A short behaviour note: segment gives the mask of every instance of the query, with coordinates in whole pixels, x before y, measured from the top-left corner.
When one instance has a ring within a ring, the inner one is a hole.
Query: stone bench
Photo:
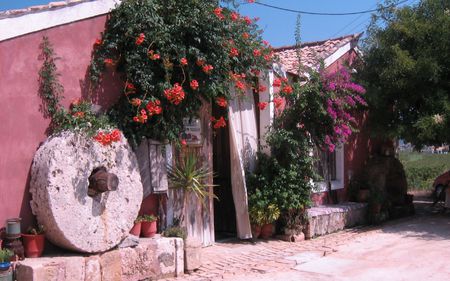
[[[37,258],[28,258],[18,264],[16,270],[17,281],[132,281],[143,280],[147,279],[152,280],[163,278],[179,276],[184,273],[184,263],[183,240],[179,238],[167,238],[157,237],[155,238],[140,238],[138,246],[134,247],[115,249],[104,253],[93,255],[77,255],[73,254],[64,256],[45,257]]]
[[[344,229],[344,228],[367,223],[367,203],[362,203],[349,202],[335,205],[325,205],[311,208],[307,210],[309,221],[306,238],[312,238],[335,232]]]

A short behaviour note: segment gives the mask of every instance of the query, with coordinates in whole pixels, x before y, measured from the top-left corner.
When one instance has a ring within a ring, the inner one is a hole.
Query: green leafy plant
[[[44,36],[40,46],[41,52],[40,59],[44,61],[39,73],[39,94],[42,100],[41,110],[46,118],[51,118],[51,123],[50,128],[52,132],[57,132],[67,130],[74,131],[76,130],[86,132],[89,136],[93,136],[100,128],[111,128],[111,125],[106,115],[102,114],[98,114],[94,112],[92,103],[79,99],[72,101],[69,110],[65,109],[61,103],[64,90],[58,79],[60,75],[57,70],[56,62],[58,59],[48,38]]]
[[[176,237],[184,239],[186,239],[187,235],[185,229],[179,226],[172,226],[163,231],[162,235],[165,237]]]
[[[197,156],[193,153],[189,153],[183,157],[181,161],[179,161],[173,166],[168,166],[168,177],[170,184],[170,188],[177,189],[181,189],[187,192],[191,192],[197,196],[202,202],[209,194],[209,188],[215,186],[207,183],[209,178],[213,176],[213,172],[211,172],[209,168],[205,166],[200,166],[200,161],[198,161]]]
[[[141,217],[141,221],[144,222],[152,222],[157,221],[158,218],[156,216],[152,215],[144,215]]]
[[[90,67],[91,81],[95,84],[101,82],[104,71],[117,71],[124,75],[124,95],[111,112],[111,117],[125,133],[130,141],[139,143],[142,137],[171,141],[178,140],[182,130],[183,118],[196,116],[203,102],[211,102],[226,107],[226,101],[234,97],[229,85],[235,85],[237,95],[246,89],[253,88],[257,89],[256,81],[260,71],[264,73],[273,63],[273,51],[262,38],[255,21],[231,9],[218,7],[218,1],[178,0],[125,0],[111,12],[102,35],[95,43],[94,55]],[[212,123],[216,129],[225,126],[225,116],[214,116]]]
[[[11,250],[7,249],[3,249],[1,250],[0,251],[0,262],[4,263],[5,262],[9,262],[10,260],[14,255],[14,254]]]
[[[216,186],[212,184],[208,184],[208,179],[214,175],[207,166],[202,166],[196,155],[192,151],[183,156],[180,161],[178,161],[172,166],[167,167],[168,172],[169,188],[178,190],[182,190],[183,198],[180,202],[181,206],[174,207],[180,212],[180,218],[179,216],[180,223],[184,222],[184,215],[187,202],[188,194],[194,194],[200,201],[203,205],[205,202],[205,198],[209,197],[209,188]],[[217,198],[214,194],[212,198]]]
[[[45,229],[43,225],[39,224],[36,228],[34,227],[28,227],[27,232],[27,234],[38,235],[44,234],[45,233]]]
[[[135,219],[134,223],[136,224],[142,222],[144,218],[142,217],[144,216],[139,216]]]

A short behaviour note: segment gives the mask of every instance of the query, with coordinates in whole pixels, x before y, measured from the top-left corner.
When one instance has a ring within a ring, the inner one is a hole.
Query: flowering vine
[[[183,118],[196,117],[203,102],[215,103],[220,107],[226,107],[230,99],[235,98],[229,88],[230,83],[235,87],[237,96],[251,89],[266,91],[257,85],[255,77],[271,66],[274,58],[273,51],[267,42],[263,40],[254,19],[241,15],[236,11],[216,6],[213,1],[153,0],[122,1],[111,13],[105,31],[96,41],[90,68],[91,81],[98,85],[102,80],[103,73],[107,70],[121,72],[125,78],[124,95],[109,114],[131,141],[138,143],[142,137],[164,140],[178,140],[182,130]],[[211,121],[212,128],[219,129],[226,126],[226,116],[212,116]]]

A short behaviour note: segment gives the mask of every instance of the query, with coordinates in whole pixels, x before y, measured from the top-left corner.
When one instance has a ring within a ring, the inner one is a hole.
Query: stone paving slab
[[[203,265],[196,271],[190,274],[186,274],[177,278],[163,279],[166,281],[205,281],[228,280],[241,280],[236,276],[255,276],[255,279],[250,278],[247,280],[258,280],[257,276],[276,274],[283,272],[295,271],[295,267],[301,264],[335,252],[337,247],[346,243],[350,240],[354,240],[357,237],[364,236],[375,229],[372,227],[358,227],[360,228],[349,229],[318,238],[295,243],[278,240],[259,240],[255,243],[243,242],[236,240],[225,242],[219,242],[212,246],[203,249]],[[307,280],[315,280],[314,276]]]

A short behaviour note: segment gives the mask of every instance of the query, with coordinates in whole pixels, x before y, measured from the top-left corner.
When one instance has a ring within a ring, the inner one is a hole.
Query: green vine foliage
[[[106,115],[97,114],[93,111],[93,107],[91,103],[87,101],[77,100],[72,101],[70,109],[66,110],[61,104],[64,90],[58,79],[59,75],[56,64],[58,58],[55,53],[52,45],[47,37],[43,37],[42,43],[40,44],[41,54],[39,58],[43,60],[43,64],[39,72],[39,94],[42,100],[41,110],[46,118],[51,118],[50,130],[53,134],[62,131],[68,130],[72,131],[76,130],[85,132],[90,136],[94,135],[99,129],[112,127]]]
[[[111,112],[111,117],[125,133],[130,141],[139,142],[142,137],[171,141],[178,140],[183,124],[182,119],[196,116],[203,102],[216,102],[217,97],[227,100],[235,97],[230,92],[230,86],[235,85],[238,93],[245,88],[256,87],[255,81],[259,71],[265,71],[272,63],[272,51],[262,39],[260,31],[254,21],[226,8],[217,7],[217,1],[186,0],[129,0],[123,2],[112,11],[101,39],[97,40],[90,68],[91,81],[99,83],[104,72],[111,68],[125,75],[124,95]],[[168,92],[178,99],[176,102],[167,96]],[[192,86],[194,79],[199,86]]]

